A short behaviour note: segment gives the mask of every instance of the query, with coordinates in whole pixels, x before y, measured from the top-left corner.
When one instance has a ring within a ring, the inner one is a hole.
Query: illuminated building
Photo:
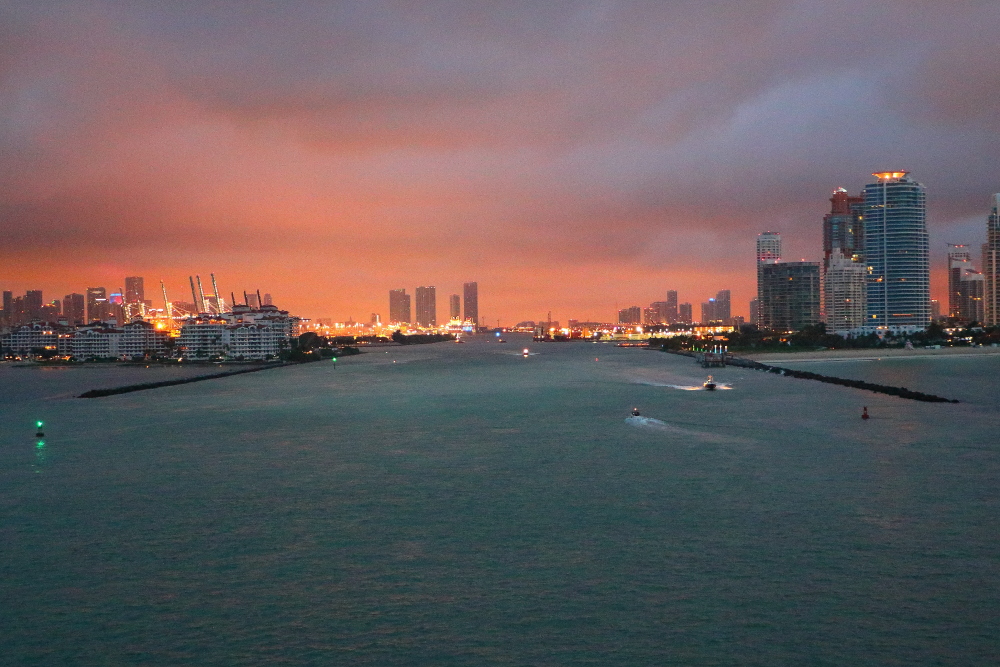
[[[648,321],[644,319],[646,324],[665,324],[670,322],[670,306],[668,301],[658,301],[652,303],[648,309],[650,313]],[[676,320],[676,301],[673,305],[674,320]]]
[[[476,327],[479,323],[478,298],[478,286],[477,282],[468,282],[463,284],[464,308],[464,320],[471,323]]]
[[[158,356],[165,354],[167,350],[167,342],[170,336],[168,332],[156,328],[152,323],[138,319],[121,327],[121,336],[119,340],[119,354],[129,358],[135,357]]]
[[[728,324],[731,317],[731,290],[720,290],[715,297],[701,304],[701,323],[716,322],[721,322],[724,324]]]
[[[967,245],[948,244],[948,290],[949,294],[948,307],[949,317],[963,317],[960,313],[962,296],[960,283],[963,275],[963,271],[972,267],[970,253]]]
[[[299,318],[291,316],[285,311],[279,311],[274,305],[264,305],[258,310],[245,305],[235,305],[232,312],[215,315],[205,315],[188,319],[182,327],[176,343],[177,354],[183,358],[201,359],[214,358],[228,358],[240,360],[263,360],[277,358],[281,352],[289,347],[291,339],[299,334]]]
[[[437,325],[436,316],[436,288],[433,286],[421,286],[416,288],[415,293],[415,300],[416,322],[418,326],[430,328]]]
[[[759,265],[759,289],[761,293],[758,318],[760,327],[784,332],[798,330],[804,327],[817,324],[820,320],[820,264],[812,262],[786,262]]]
[[[1000,192],[992,196],[992,206],[987,223],[987,242],[982,245],[984,282],[984,323],[991,326],[1000,325]]]
[[[144,281],[143,277],[125,277],[125,287],[124,298],[126,304],[141,304],[145,301],[144,292]]]
[[[395,324],[409,323],[412,321],[411,316],[411,296],[407,295],[405,289],[397,289],[389,291],[389,319],[390,323]]]
[[[757,296],[760,303],[763,304],[762,278],[762,267],[769,264],[773,264],[781,261],[781,238],[779,233],[767,231],[758,235],[756,242],[757,291]]]
[[[959,279],[959,299],[956,317],[964,323],[976,322],[982,324],[985,319],[985,274],[968,267],[962,267]]]
[[[864,238],[864,253],[868,272],[866,318],[866,327],[910,331],[924,329],[930,320],[930,269],[928,236],[926,226],[926,195],[922,185],[909,178],[907,171],[875,172],[876,181],[865,186]]]
[[[449,320],[461,320],[461,297],[457,294],[451,294],[449,297]]]
[[[716,313],[716,299],[711,297],[708,301],[701,304],[701,316],[700,323],[706,324],[717,320]]]
[[[716,294],[715,303],[714,319],[722,321],[724,324],[728,324],[731,317],[731,290],[721,290]]]
[[[107,320],[110,316],[110,312],[107,301],[107,293],[105,287],[88,287],[86,291],[87,321],[102,321]]]
[[[37,350],[49,350],[55,353],[58,348],[58,329],[47,323],[35,322],[14,327],[0,338],[0,347],[6,353],[10,353],[20,356],[26,356],[34,354]]]
[[[843,256],[854,261],[863,261],[864,227],[864,195],[850,196],[844,188],[837,188],[830,199],[831,211],[823,217],[823,230],[824,260],[828,261],[833,253],[839,250]]]
[[[618,320],[619,324],[642,324],[642,310],[638,305],[618,310]]]
[[[750,325],[759,326],[760,299],[759,298],[755,298],[750,301],[749,305],[749,309]]]
[[[85,299],[83,294],[73,293],[65,296],[63,300],[63,308],[62,306],[63,315],[69,325],[80,325],[85,324],[86,320],[85,313]]]
[[[849,332],[860,328],[865,325],[867,272],[864,264],[845,256],[840,248],[835,248],[826,260],[824,287],[824,312],[828,331]]]
[[[39,311],[39,319],[48,322],[55,322],[59,320],[61,315],[61,302],[58,300],[54,300],[47,304],[43,304]]]

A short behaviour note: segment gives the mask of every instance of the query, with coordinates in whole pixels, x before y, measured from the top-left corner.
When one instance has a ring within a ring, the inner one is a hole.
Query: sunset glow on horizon
[[[222,297],[254,290],[272,294],[276,305],[304,317],[367,320],[372,312],[387,317],[389,289],[436,285],[439,308],[468,281],[477,281],[483,325],[531,319],[614,321],[618,309],[663,300],[668,289],[695,307],[721,290],[732,290],[733,314],[745,316],[756,291],[755,240],[767,228],[781,232],[785,256],[817,261],[822,257],[822,220],[835,187],[857,195],[876,168],[904,168],[927,189],[933,297],[946,302],[945,243],[982,244],[990,196],[1000,190],[1000,51],[988,48],[1000,7],[974,3],[849,3],[832,14],[815,3],[759,2],[738,11],[713,3],[317,3],[208,5],[106,2],[8,3],[0,11],[0,151],[0,222],[3,228],[1,287],[17,293],[41,288],[47,301],[97,285],[117,292],[127,275],[145,276],[147,297],[160,307],[160,279],[172,300],[191,300],[188,276],[216,274]]]

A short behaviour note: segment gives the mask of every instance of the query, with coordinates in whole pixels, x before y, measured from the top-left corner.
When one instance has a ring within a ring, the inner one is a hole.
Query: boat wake
[[[671,426],[660,420],[651,417],[635,416],[631,416],[625,419],[626,423],[632,426],[642,428],[651,428],[659,430],[682,430]]]
[[[642,416],[629,416],[623,421],[630,426],[676,436],[681,437],[688,441],[697,441],[715,443],[748,443],[752,441],[742,438],[684,428],[672,425],[658,419]]]
[[[637,384],[641,384],[649,386],[661,387],[685,391],[707,391],[703,384],[693,385],[681,385],[642,380],[640,381],[636,381]],[[716,386],[715,390],[729,390],[734,388],[731,385],[719,382]]]

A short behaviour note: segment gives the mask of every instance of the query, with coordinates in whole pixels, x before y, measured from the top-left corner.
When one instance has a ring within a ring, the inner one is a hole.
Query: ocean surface
[[[484,336],[466,343],[371,349],[359,356],[99,399],[72,398],[86,389],[164,379],[168,369],[0,367],[0,665],[996,665],[1000,655],[1000,389],[1000,356],[783,364],[958,398],[959,404],[927,404],[833,385],[732,368],[712,372],[729,390],[700,391],[705,372],[686,357],[592,343],[533,343],[511,335],[505,345]],[[45,437],[35,438],[35,420],[44,420]]]

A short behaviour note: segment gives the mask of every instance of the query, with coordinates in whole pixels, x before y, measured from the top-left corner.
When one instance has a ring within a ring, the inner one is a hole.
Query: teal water
[[[943,381],[961,404],[926,404],[825,384],[736,369],[716,374],[732,391],[687,391],[705,378],[689,358],[593,344],[532,344],[513,338],[506,346],[489,341],[372,350],[357,357],[93,400],[68,398],[96,384],[83,368],[58,373],[0,366],[0,646],[5,664],[156,665],[350,664],[372,665],[989,665],[1000,655],[1000,548],[996,381],[1000,357],[900,361],[913,389],[930,390]],[[883,382],[893,367],[858,363],[850,370]],[[44,447],[34,438],[34,419],[46,420]],[[832,375],[847,366],[811,364],[808,369]],[[626,420],[633,406],[650,419]],[[874,419],[858,419],[866,404]]]

